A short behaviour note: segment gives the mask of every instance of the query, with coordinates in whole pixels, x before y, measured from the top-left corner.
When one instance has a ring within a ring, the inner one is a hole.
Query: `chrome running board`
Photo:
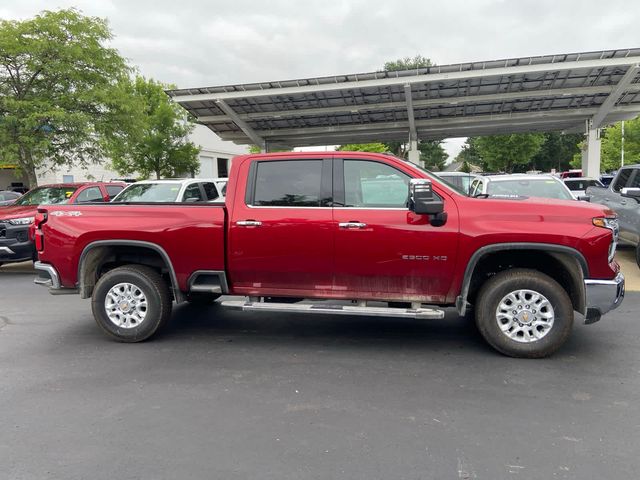
[[[336,315],[374,316],[404,318],[423,319],[440,319],[444,318],[444,311],[439,309],[431,308],[421,308],[413,309],[363,306],[344,305],[297,303],[293,304],[283,303],[259,302],[229,300],[221,302],[222,306],[237,309],[244,311],[258,311],[288,313],[306,313]]]

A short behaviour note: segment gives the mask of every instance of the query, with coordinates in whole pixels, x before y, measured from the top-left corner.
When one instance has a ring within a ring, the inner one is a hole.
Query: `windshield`
[[[594,179],[590,180],[565,180],[565,184],[570,190],[575,191],[583,191],[587,189],[587,187],[594,186],[603,187],[602,183],[597,180]]]
[[[62,204],[67,203],[77,189],[79,187],[38,187],[30,191],[17,200],[14,205],[26,206],[29,205],[39,205]]]
[[[550,198],[557,199],[572,200],[573,198],[564,186],[558,181],[551,179],[511,179],[509,180],[490,181],[488,185],[487,193],[492,196],[511,196],[515,195],[520,196]]]
[[[134,184],[128,187],[115,197],[112,202],[116,203],[125,202],[176,202],[180,190],[181,184],[177,182],[164,182],[160,183],[144,183]]]

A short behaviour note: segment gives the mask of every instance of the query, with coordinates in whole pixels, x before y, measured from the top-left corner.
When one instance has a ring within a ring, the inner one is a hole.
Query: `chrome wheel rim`
[[[146,297],[141,289],[135,285],[130,283],[120,283],[113,286],[109,291],[106,296],[104,304],[107,316],[112,323],[120,328],[131,329],[139,326],[144,321],[147,311],[147,301]]]
[[[541,293],[531,290],[522,289],[511,292],[503,297],[496,310],[496,321],[502,333],[512,340],[522,343],[530,343],[538,341],[546,336],[552,329],[555,317],[553,308],[549,300]]]

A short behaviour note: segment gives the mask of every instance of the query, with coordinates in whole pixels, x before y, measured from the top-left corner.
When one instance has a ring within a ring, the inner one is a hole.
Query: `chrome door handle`
[[[338,224],[339,228],[346,229],[363,229],[367,227],[367,223],[353,222],[343,222]]]
[[[238,226],[250,226],[257,227],[262,225],[262,223],[261,221],[249,220],[244,220],[240,221],[237,221],[236,224]]]

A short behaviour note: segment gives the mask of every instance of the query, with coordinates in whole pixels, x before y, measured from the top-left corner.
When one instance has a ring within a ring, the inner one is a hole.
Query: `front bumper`
[[[618,307],[622,302],[625,292],[625,277],[620,271],[613,280],[603,280],[585,279],[586,304],[587,308],[585,319],[585,323],[593,323],[598,321],[602,315]]]
[[[35,248],[34,243],[29,240],[28,235],[28,226],[13,226],[4,222],[0,222],[0,263],[17,262],[34,259],[35,255]]]

